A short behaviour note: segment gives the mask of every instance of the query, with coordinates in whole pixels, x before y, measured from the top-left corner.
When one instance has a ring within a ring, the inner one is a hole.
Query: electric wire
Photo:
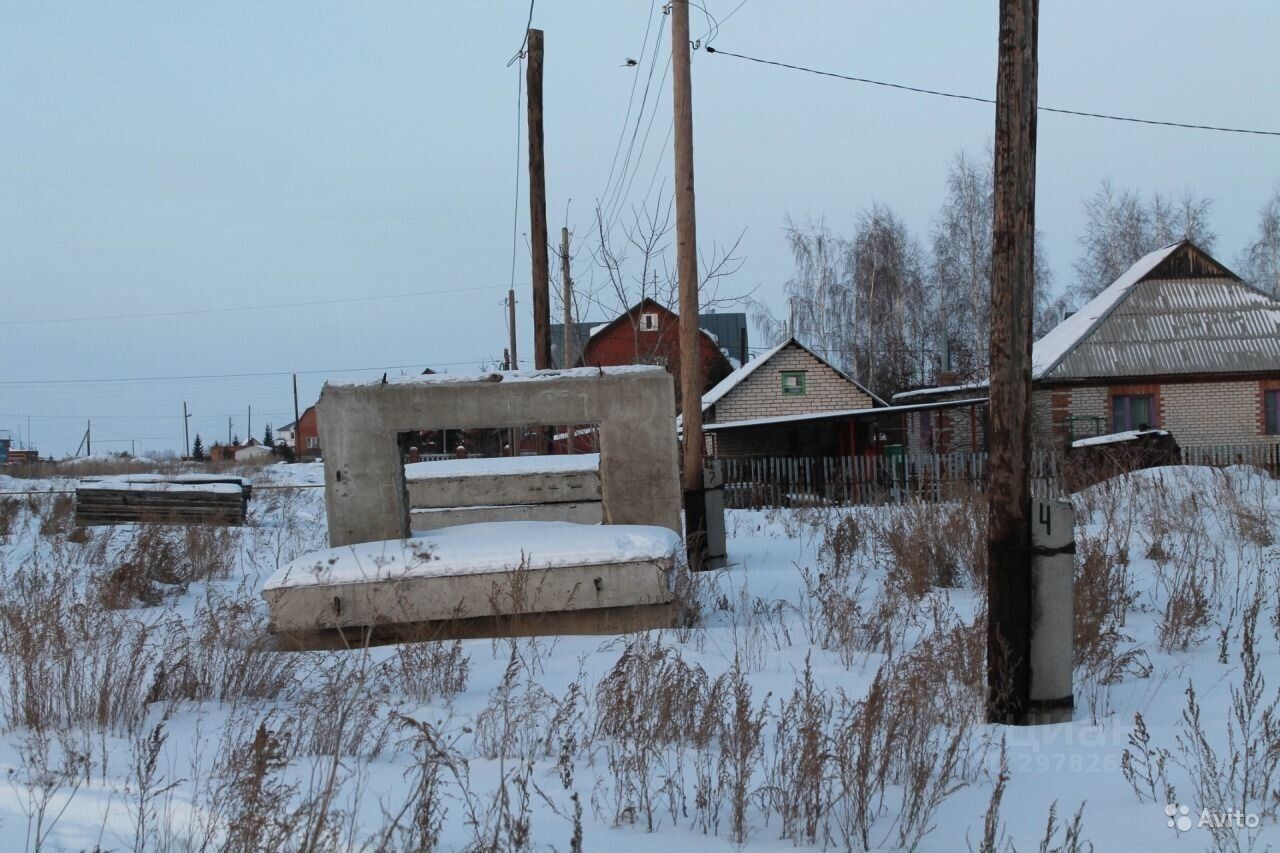
[[[996,99],[972,95],[944,91],[834,72],[722,50],[708,45],[704,48],[707,53],[731,57],[763,65],[772,66],[842,80],[932,96],[994,105]],[[1037,106],[1038,111],[1043,112],[1146,125],[1227,133],[1280,137],[1280,131],[1276,131],[1161,120],[1055,107]]]

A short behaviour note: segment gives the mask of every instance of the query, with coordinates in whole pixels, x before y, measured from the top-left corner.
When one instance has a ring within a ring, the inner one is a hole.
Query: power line
[[[209,380],[261,377],[278,377],[296,374],[318,374],[385,371],[408,369],[419,369],[423,363],[398,365],[381,365],[366,367],[331,369],[293,370],[216,374],[177,376],[121,377],[73,379],[0,379],[0,385],[91,384],[166,381],[186,381]],[[474,365],[486,361],[485,357],[462,361],[450,362],[431,362],[436,366]]]
[[[611,188],[623,139],[630,120],[631,112],[634,102],[634,97],[640,74],[635,72],[632,76],[632,82],[626,111],[616,144],[604,191],[600,195],[601,199],[609,195]],[[646,26],[642,47],[637,65],[642,64],[649,49],[649,38],[654,18],[654,8],[657,0],[651,0],[651,7]],[[655,44],[655,53],[658,48]]]
[[[11,320],[0,320],[0,326],[50,324],[56,323],[159,318],[182,316],[280,309],[368,302],[497,289],[504,287],[499,285],[484,285],[476,287],[465,287],[370,296],[340,298],[328,300],[311,300],[301,302],[246,306],[231,306],[142,313],[67,317],[34,318]]]
[[[706,52],[741,59],[759,64],[773,66],[843,80],[945,98],[989,104],[995,104],[995,99],[931,89],[849,75],[736,53],[706,46]],[[1039,106],[1037,110],[1044,112],[1115,121],[1148,125],[1241,134],[1280,137],[1280,131],[1239,128],[1158,120],[1080,110]]]

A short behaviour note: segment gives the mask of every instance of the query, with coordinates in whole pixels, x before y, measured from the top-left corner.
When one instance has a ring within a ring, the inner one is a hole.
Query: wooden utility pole
[[[517,338],[515,290],[511,289],[508,293],[507,301],[509,340],[508,348],[509,354],[508,369],[514,371],[519,369],[516,345]]]
[[[184,400],[183,405],[184,431],[184,450],[182,454],[183,457],[190,455],[191,449],[189,430],[189,416],[187,408],[187,404]]]
[[[1038,0],[1000,0],[998,77],[995,115],[994,212],[990,338],[990,406],[988,512],[988,721],[997,723],[1026,724],[1031,692],[1031,627],[1032,623],[1030,459],[1031,455],[1031,367],[1034,266],[1034,206],[1037,106],[1037,64]]]
[[[679,301],[680,385],[683,428],[683,461],[682,484],[685,505],[686,547],[691,568],[698,571],[706,562],[706,514],[703,481],[703,444],[701,396],[703,382],[698,323],[699,303],[698,260],[696,246],[692,104],[688,0],[673,0],[671,5],[674,130],[674,182],[676,214],[676,245]]]
[[[576,361],[574,350],[576,336],[572,323],[572,282],[570,274],[569,231],[567,227],[562,227],[560,251],[560,259],[562,271],[563,329],[562,357],[563,367],[568,368],[573,367]],[[576,433],[576,424],[567,424],[566,429],[566,452],[570,454],[575,453]]]
[[[293,448],[295,460],[300,461],[301,458],[299,438],[300,434],[300,423],[296,372],[292,378],[294,411],[295,415],[293,437],[294,435],[294,446]]]
[[[528,64],[526,70],[530,195],[530,238],[532,250],[532,302],[534,318],[534,358],[535,370],[551,368],[550,341],[549,254],[546,203],[543,117],[543,30],[529,28],[527,36]]]
[[[577,339],[573,333],[571,321],[572,313],[572,284],[569,263],[569,231],[567,227],[562,227],[560,251],[560,259],[562,270],[563,330],[563,366],[567,368],[574,366],[576,355],[573,351],[573,342]]]

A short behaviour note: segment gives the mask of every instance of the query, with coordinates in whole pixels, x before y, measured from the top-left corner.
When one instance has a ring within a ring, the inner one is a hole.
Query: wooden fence
[[[950,453],[828,457],[734,457],[721,459],[726,508],[772,508],[776,507],[900,503],[915,500],[950,500],[968,491],[985,489],[989,454],[982,452],[954,452]],[[1280,443],[1268,445],[1233,445],[1182,448],[1182,464],[1221,466],[1243,464],[1264,468],[1273,476],[1280,476]],[[1032,462],[1032,497],[1049,497],[1062,495],[1061,475],[1062,458],[1057,451],[1035,450]]]

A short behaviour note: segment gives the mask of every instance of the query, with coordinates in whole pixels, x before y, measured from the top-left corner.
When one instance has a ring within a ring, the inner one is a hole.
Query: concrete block
[[[467,376],[432,375],[371,383],[326,383],[317,407],[318,428],[325,453],[325,481],[331,546],[405,538],[409,535],[411,503],[396,440],[398,433],[412,430],[598,423],[601,437],[600,470],[602,513],[605,523],[657,525],[679,533],[681,527],[673,380],[662,367],[629,366]]]
[[[263,591],[270,612],[269,631],[288,632],[347,627],[360,627],[518,614],[526,614],[667,603],[673,599],[667,581],[673,565],[669,558],[479,574],[401,578],[357,584],[321,584]]]
[[[599,501],[546,503],[430,508],[414,508],[411,512],[411,527],[414,532],[434,530],[464,524],[504,521],[561,521],[582,524],[601,524],[603,520],[603,504]]]
[[[1073,714],[1074,560],[1074,512],[1070,501],[1035,499],[1033,503],[1032,545],[1035,550],[1032,559],[1032,611],[1030,673],[1030,721],[1034,723],[1055,723],[1069,721]]]

